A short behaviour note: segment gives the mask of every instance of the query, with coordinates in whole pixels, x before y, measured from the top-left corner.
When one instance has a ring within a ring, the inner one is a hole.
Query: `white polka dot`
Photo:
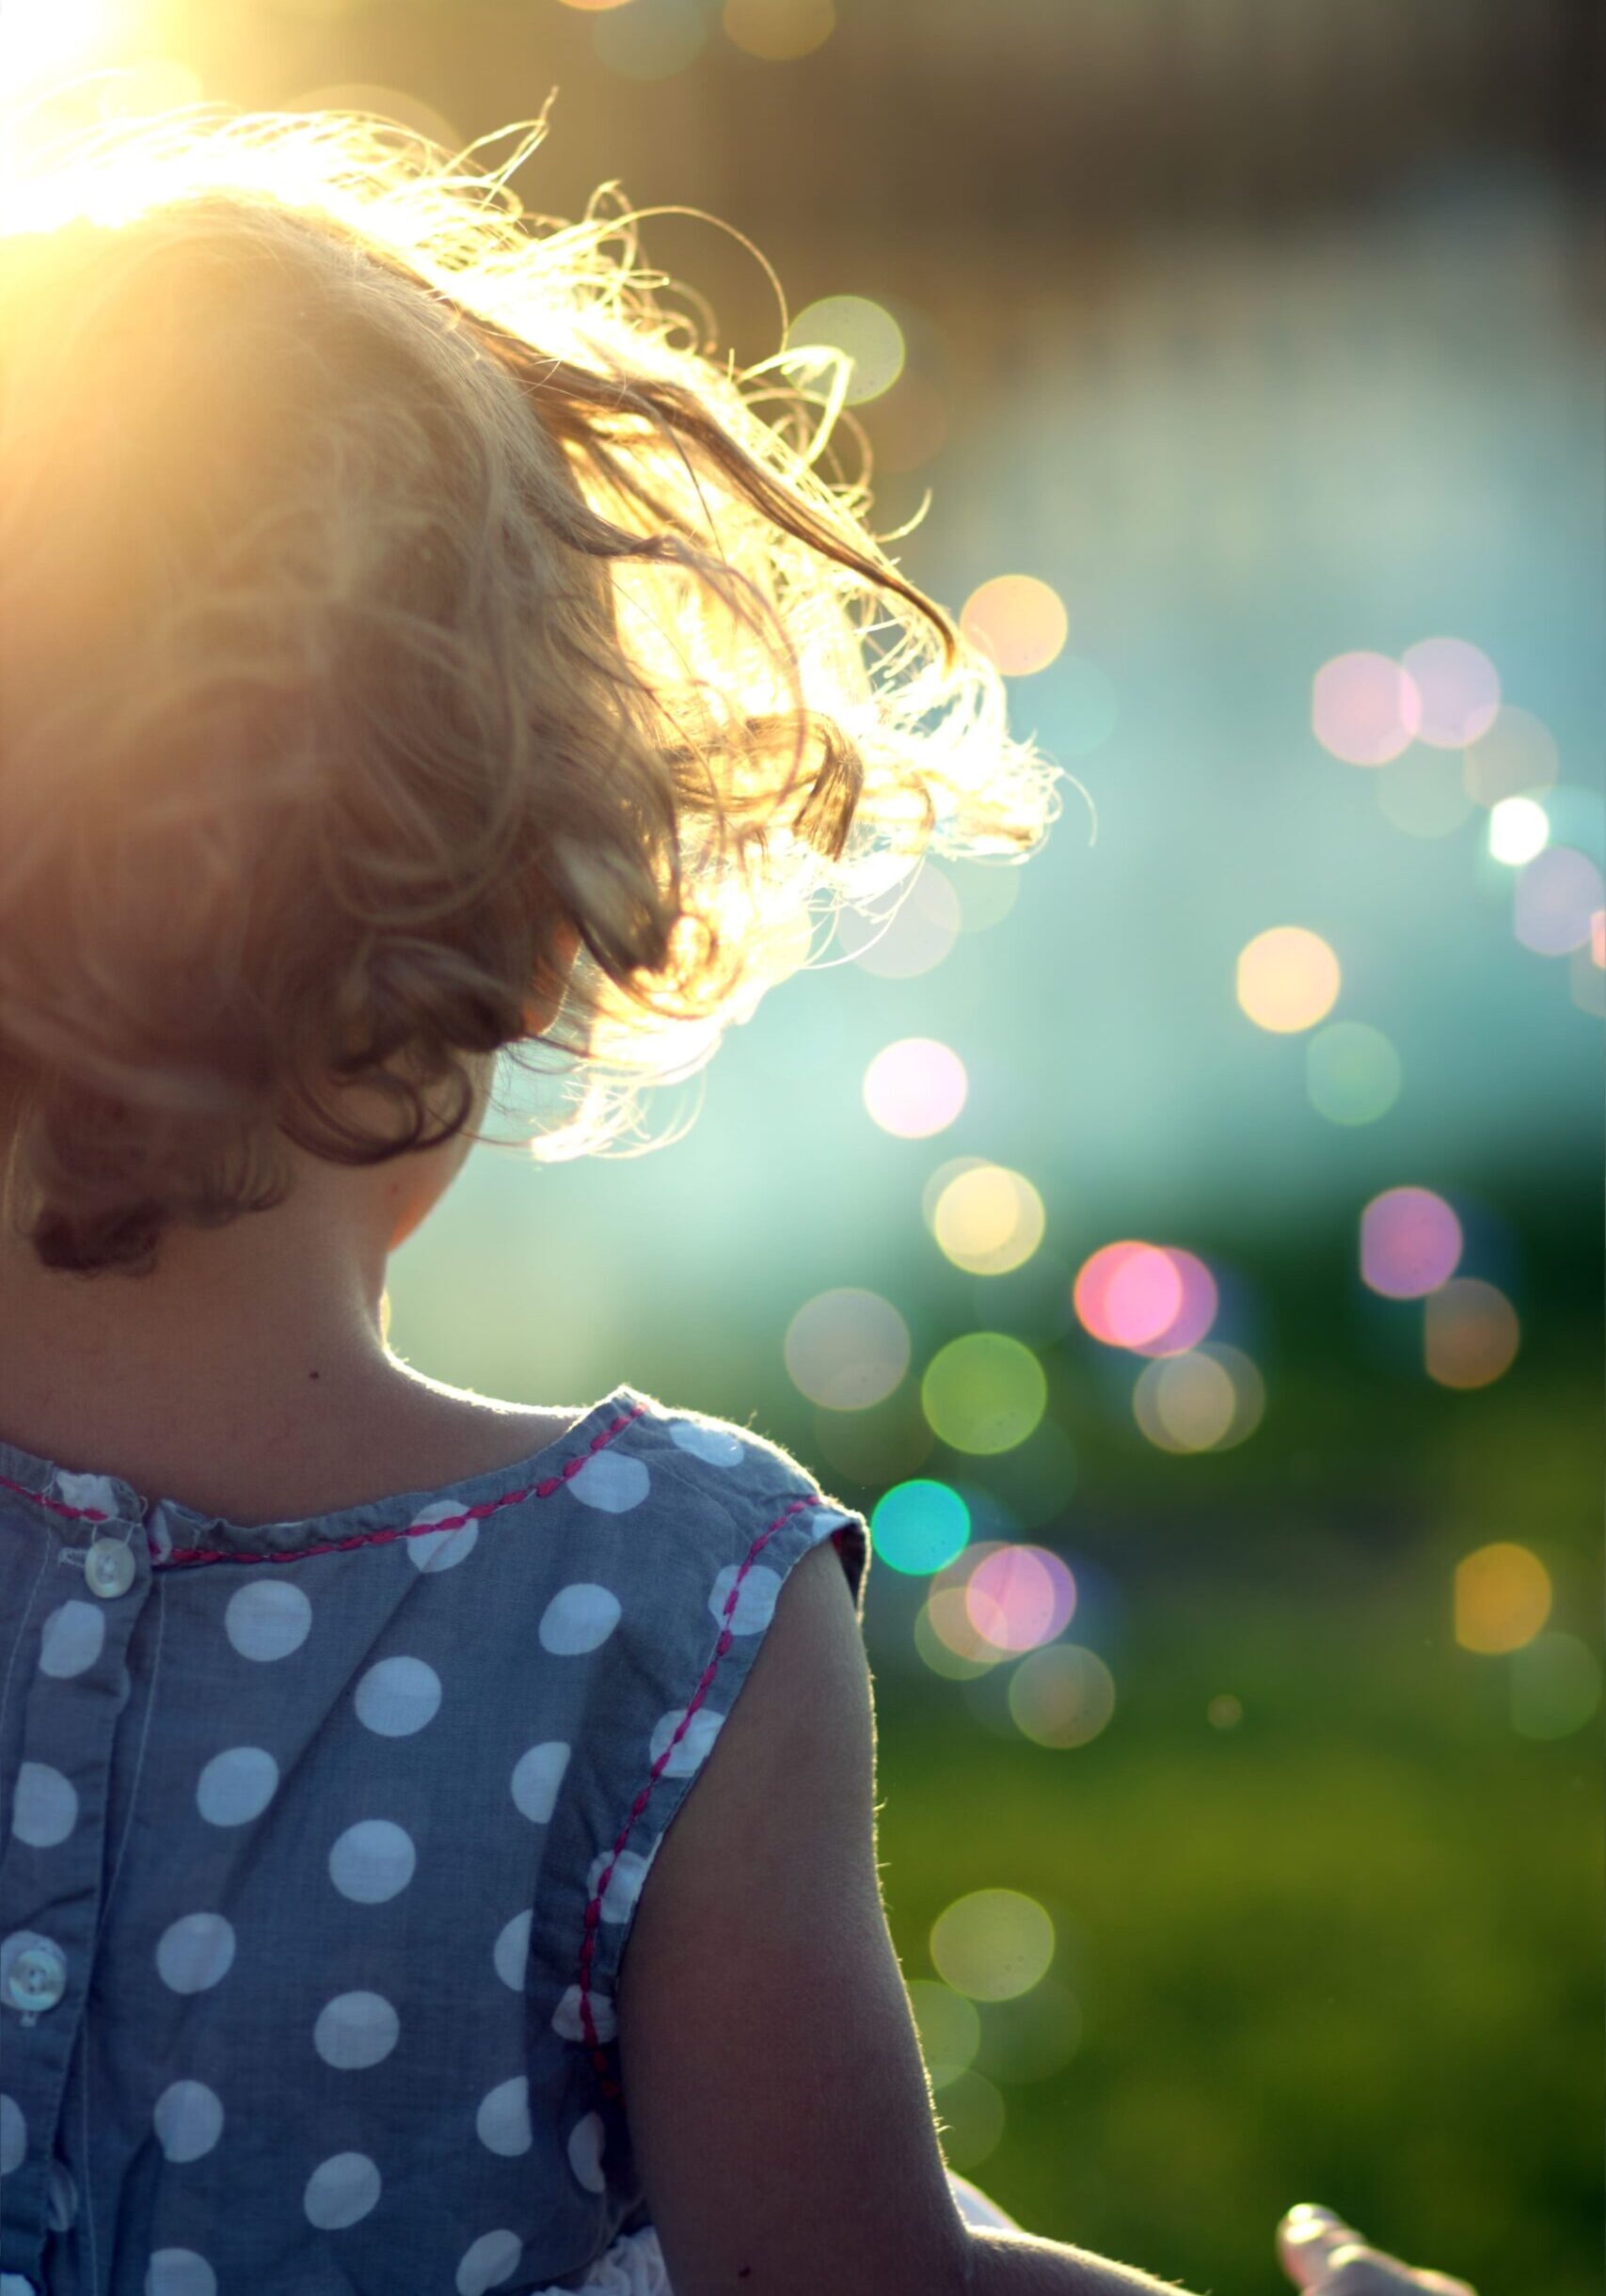
[[[358,1719],[374,1734],[393,1737],[408,1735],[426,1726],[439,1707],[442,1693],[439,1676],[424,1661],[409,1656],[394,1656],[382,1660],[366,1671],[358,1684],[354,1698]]]
[[[644,1462],[613,1449],[605,1449],[593,1455],[567,1481],[567,1489],[584,1505],[610,1513],[625,1512],[638,1506],[648,1495],[649,1476]]]
[[[78,2209],[78,2193],[73,2178],[64,2163],[58,2160],[52,2160],[47,2187],[47,2223],[53,2231],[60,2232],[71,2228],[75,2220]]]
[[[216,2094],[205,2084],[188,2080],[172,2082],[163,2093],[153,2111],[153,2126],[167,2160],[177,2164],[192,2161],[211,2151],[222,2134],[224,2109]]]
[[[61,1772],[49,1766],[34,1762],[23,1762],[18,1770],[14,1788],[11,1830],[16,1839],[35,1848],[52,1848],[67,1839],[75,1825],[78,1808],[77,1791]]]
[[[480,1532],[477,1519],[452,1530],[422,1532],[407,1537],[402,1543],[411,1563],[421,1572],[438,1573],[458,1564],[472,1551]],[[421,1511],[414,1520],[414,1527],[459,1518],[465,1511],[462,1500],[456,1498],[436,1502]]]
[[[699,1769],[711,1750],[724,1718],[703,1705],[692,1716],[677,1744],[669,1751],[661,1774],[673,1777],[690,1776]],[[682,1712],[671,1712],[661,1717],[653,1731],[649,1744],[649,1759],[654,1768],[669,1748],[682,1718]]]
[[[626,1849],[615,1857],[612,1851],[602,1852],[593,1862],[587,1875],[587,1900],[594,1896],[605,1871],[612,1866],[600,1908],[600,1919],[611,1924],[627,1921],[635,1908],[644,1877],[656,1854],[656,1844],[653,1851],[644,1856]]]
[[[202,1818],[218,1828],[245,1824],[261,1814],[274,1796],[279,1779],[278,1766],[271,1753],[258,1747],[242,1746],[227,1750],[212,1758],[201,1770],[197,1788],[197,1805]]]
[[[605,2190],[606,2178],[602,2164],[604,2125],[598,2113],[589,2113],[578,2122],[567,2139],[567,2153],[572,2171],[578,2182],[587,2191],[599,2194]]]
[[[469,2247],[458,2267],[454,2282],[458,2296],[481,2296],[503,2283],[517,2268],[522,2254],[522,2242],[517,2233],[507,2229],[497,2229],[481,2236]]]
[[[342,2229],[369,2215],[380,2197],[381,2177],[373,2160],[359,2152],[346,2152],[328,2158],[314,2170],[306,2186],[303,2204],[308,2220],[320,2229]]]
[[[104,1607],[71,1599],[56,1607],[45,1621],[41,1633],[39,1664],[40,1672],[58,1680],[81,1673],[94,1664],[103,1645],[105,1629]]]
[[[0,2095],[0,2176],[10,2174],[18,2167],[25,2157],[27,2146],[25,2120],[20,2107],[9,2095]]]
[[[21,2274],[5,2272],[0,2273],[0,2296],[38,2296],[37,2286],[33,2281]]]
[[[529,2151],[533,2141],[529,2106],[529,2084],[527,2076],[517,2076],[492,2089],[483,2099],[476,2114],[476,2133],[483,2144],[492,2152],[504,2157],[514,2157]]]
[[[216,2278],[209,2263],[196,2252],[187,2249],[167,2248],[153,2253],[149,2263],[144,2296],[216,2296]]]
[[[709,1600],[709,1610],[722,1626],[727,1624],[733,1636],[745,1636],[762,1632],[772,1618],[782,1581],[780,1575],[764,1564],[753,1564],[742,1574],[732,1614],[727,1622],[724,1610],[741,1566],[729,1564],[717,1575]]]
[[[254,1580],[238,1589],[229,1601],[225,1613],[225,1630],[235,1651],[244,1657],[263,1662],[278,1659],[294,1652],[306,1639],[311,1623],[311,1607],[306,1593],[287,1578]]]
[[[812,1513],[810,1527],[819,1539],[849,1524],[851,1518],[839,1510],[818,1508]]]
[[[560,1785],[570,1758],[571,1747],[564,1741],[545,1742],[530,1748],[515,1766],[511,1782],[513,1798],[521,1814],[533,1823],[544,1824],[550,1819]]]
[[[315,2023],[313,2037],[318,2055],[335,2069],[364,2069],[383,2061],[395,2047],[399,2035],[399,2016],[390,2002],[376,1992],[357,1990],[337,1996],[325,2005]]]
[[[667,1433],[677,1447],[706,1464],[722,1467],[732,1467],[740,1464],[745,1455],[744,1444],[733,1433],[691,1419],[676,1419],[669,1422]]]
[[[338,1837],[329,1855],[329,1873],[336,1889],[345,1897],[358,1903],[386,1902],[408,1885],[416,1869],[417,1856],[412,1840],[404,1829],[390,1821],[375,1819],[357,1823]]]
[[[108,1517],[115,1517],[119,1510],[116,1489],[108,1478],[95,1474],[76,1473],[57,1469],[55,1476],[56,1495],[66,1506]]]
[[[622,1612],[618,1598],[602,1586],[580,1581],[564,1589],[549,1601],[538,1625],[538,1639],[545,1649],[554,1655],[569,1655],[585,1654],[598,1647],[613,1632]]]
[[[218,1913],[200,1911],[179,1919],[165,1931],[155,1950],[158,1971],[165,1984],[173,1991],[185,1994],[206,1990],[220,1981],[231,1966],[235,1953],[235,1937],[231,1924]]]
[[[588,2039],[580,2013],[580,1990],[578,1985],[568,1987],[559,2001],[552,2019],[553,2029],[562,2038],[574,2042],[584,2042]],[[611,2041],[617,2032],[616,2015],[611,1998],[593,1989],[588,1998],[596,2039],[600,2043]]]
[[[497,1974],[502,1983],[517,1992],[522,1992],[526,1980],[530,1950],[532,1912],[527,1908],[508,1922],[500,1933],[493,1949],[493,1959]]]

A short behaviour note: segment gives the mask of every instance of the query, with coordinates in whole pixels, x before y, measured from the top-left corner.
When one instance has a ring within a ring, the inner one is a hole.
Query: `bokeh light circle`
[[[835,927],[837,941],[862,971],[885,978],[914,978],[933,969],[952,949],[963,926],[960,895],[947,875],[927,862],[894,908],[878,914],[844,907],[838,913]]]
[[[1243,1351],[1223,1342],[1206,1342],[1185,1354],[1151,1361],[1136,1382],[1132,1398],[1134,1416],[1140,1432],[1155,1448],[1179,1455],[1233,1449],[1255,1432],[1264,1416],[1264,1383],[1258,1367]]]
[[[1047,1974],[1056,1949],[1054,1924],[1045,1908],[1030,1895],[1008,1888],[989,1888],[969,1893],[951,1904],[934,1923],[929,1942],[931,1963],[947,1986],[977,2002],[1009,2001],[1027,1992]]]
[[[1525,795],[1498,800],[1491,808],[1487,831],[1487,847],[1492,860],[1513,867],[1523,867],[1543,851],[1550,836],[1550,817],[1541,802]]]
[[[1494,665],[1475,645],[1452,638],[1435,638],[1411,645],[1402,657],[1401,667],[1415,688],[1421,705],[1415,738],[1439,749],[1460,749],[1477,741],[1493,724],[1501,705],[1501,683]]]
[[[963,1498],[946,1483],[933,1479],[913,1479],[898,1484],[883,1494],[872,1512],[870,1526],[874,1551],[890,1568],[908,1575],[930,1575],[943,1570],[963,1552],[971,1534],[970,1512]]]
[[[1271,1033],[1296,1033],[1312,1027],[1325,1018],[1338,998],[1342,975],[1337,957],[1326,940],[1308,928],[1294,926],[1270,928],[1255,937],[1241,950],[1236,966],[1236,996],[1242,1010],[1255,1024]]]
[[[1047,1383],[1042,1365],[1029,1348],[1007,1334],[980,1331],[962,1335],[940,1349],[926,1368],[921,1389],[922,1405],[934,1433],[952,1449],[978,1456],[1006,1451],[1024,1442],[1042,1419],[1047,1401]]]
[[[1360,650],[1335,657],[1322,666],[1313,680],[1312,720],[1314,736],[1328,752],[1344,762],[1364,767],[1378,767],[1400,755],[1413,738],[1421,720],[1422,702],[1412,680],[1400,664],[1382,655]]]
[[[1551,786],[1559,780],[1560,763],[1556,741],[1544,722],[1529,711],[1504,704],[1485,734],[1463,753],[1463,776],[1468,794],[1475,802],[1490,808],[1504,798],[1533,793]]]
[[[1521,1331],[1514,1306],[1497,1287],[1481,1279],[1455,1277],[1430,1292],[1424,1304],[1424,1364],[1429,1376],[1441,1386],[1457,1389],[1474,1389],[1492,1384],[1509,1369],[1519,1351]]]
[[[722,20],[724,32],[736,47],[764,61],[790,61],[811,53],[822,46],[835,27],[836,18],[833,0],[725,0]]]
[[[950,1178],[935,1200],[931,1219],[932,1233],[948,1260],[974,1275],[1003,1275],[1024,1265],[1037,1250],[1044,1233],[1045,1214],[1042,1197],[1029,1180],[1010,1167],[981,1163]]]
[[[793,372],[806,367],[806,353],[817,349],[838,352],[850,361],[845,395],[848,404],[862,404],[878,398],[898,380],[905,366],[906,347],[902,330],[889,310],[868,297],[848,294],[823,298],[803,309],[791,323],[787,335],[787,346],[794,355]],[[829,382],[829,372],[822,364],[821,379]]]
[[[1177,1305],[1175,1312],[1157,1332],[1129,1338],[1126,1344],[1135,1353],[1155,1356],[1182,1354],[1195,1348],[1212,1329],[1219,1305],[1218,1289],[1210,1269],[1194,1253],[1169,1245],[1162,1250],[1177,1279]],[[1113,1278],[1105,1298],[1105,1310],[1117,1323],[1133,1294],[1135,1262],[1128,1262]]]
[[[1381,1031],[1361,1022],[1333,1022],[1318,1030],[1307,1044],[1307,1093],[1313,1108],[1331,1122],[1352,1127],[1375,1122],[1396,1103],[1401,1088],[1401,1065],[1395,1047]]]
[[[948,1680],[968,1681],[989,1672],[1005,1659],[1007,1654],[978,1634],[969,1615],[965,1584],[935,1581],[914,1623],[916,1652],[930,1671]]]
[[[1026,1655],[1011,1672],[1009,1688],[1010,1712],[1023,1734],[1042,1747],[1072,1750],[1089,1743],[1106,1729],[1115,1709],[1115,1681],[1105,1662],[1089,1649],[1074,1643],[1056,1643]]]
[[[1455,1640],[1467,1651],[1490,1655],[1507,1654],[1532,1640],[1548,1623],[1553,1597],[1550,1574],[1536,1556],[1517,1543],[1496,1542],[1478,1548],[1457,1563],[1453,1583]]]
[[[1134,1413],[1142,1431],[1160,1446],[1179,1451],[1202,1451],[1217,1448],[1231,1428],[1237,1403],[1233,1383],[1226,1368],[1214,1358],[1197,1354],[1154,1360],[1141,1372],[1134,1389]]]
[[[966,1610],[979,1638],[1009,1655],[1034,1651],[1061,1634],[1073,1613],[1077,1595],[1072,1573],[1061,1558],[1049,1549],[1023,1544],[998,1546],[979,1559],[969,1573],[965,1590]]]
[[[954,1180],[965,1173],[989,1169],[990,1159],[973,1155],[948,1158],[934,1168],[923,1184],[921,1201],[924,1223],[934,1238],[936,1211],[944,1194]]]
[[[1417,1186],[1401,1186],[1380,1194],[1365,1206],[1360,1221],[1360,1272],[1365,1284],[1382,1295],[1396,1299],[1424,1297],[1454,1275],[1464,1244],[1460,1223],[1451,1207],[1437,1194]]]
[[[1519,942],[1536,954],[1555,957],[1590,944],[1593,919],[1606,899],[1606,889],[1599,867],[1587,855],[1563,844],[1543,850],[1522,869],[1516,884],[1513,928]]]
[[[863,1095],[867,1112],[882,1130],[902,1138],[925,1138],[944,1130],[955,1120],[964,1106],[968,1083],[965,1069],[958,1054],[939,1040],[911,1037],[888,1045],[870,1061],[864,1077]]]
[[[834,1410],[859,1411],[883,1401],[897,1387],[908,1369],[911,1354],[910,1331],[896,1307],[882,1296],[867,1290],[842,1288],[819,1294],[797,1311],[787,1331],[783,1348],[787,1370],[797,1387],[814,1402]]]
[[[1026,575],[1003,575],[983,583],[966,600],[960,617],[962,633],[1006,675],[1022,676],[1039,673],[1056,659],[1066,642],[1069,627],[1067,612],[1058,595],[1046,582]]]
[[[1553,1631],[1541,1634],[1511,1655],[1511,1707],[1513,1727],[1519,1735],[1537,1740],[1552,1740],[1570,1735],[1592,1719],[1600,1703],[1602,1682],[1600,1661],[1585,1641],[1568,1633]]]
[[[1111,1347],[1137,1348],[1160,1338],[1175,1324],[1186,1300],[1182,1271],[1168,1250],[1129,1238],[1102,1247],[1086,1260],[1073,1281],[1073,1302],[1077,1318],[1091,1336]]]

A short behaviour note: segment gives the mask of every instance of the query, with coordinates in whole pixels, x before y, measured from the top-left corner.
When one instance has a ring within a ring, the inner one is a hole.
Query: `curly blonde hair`
[[[0,191],[0,1121],[14,1211],[45,1264],[83,1272],[149,1269],[169,1223],[217,1224],[279,1200],[289,1183],[284,1141],[336,1162],[371,1163],[437,1143],[470,1120],[474,1055],[549,1056],[571,1083],[569,1121],[533,1145],[547,1158],[616,1146],[638,1122],[641,1087],[693,1074],[771,986],[806,962],[820,915],[882,892],[925,852],[1023,857],[1058,812],[1057,768],[1009,732],[998,673],[897,568],[867,526],[867,487],[838,476],[830,445],[846,379],[776,356],[740,372],[699,344],[638,261],[637,215],[605,184],[574,224],[532,217],[508,185],[546,124],[522,122],[499,167],[356,114],[251,114],[209,105],[79,135]]]

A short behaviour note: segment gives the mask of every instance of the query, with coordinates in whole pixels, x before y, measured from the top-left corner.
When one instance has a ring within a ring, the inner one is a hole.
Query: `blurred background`
[[[1270,2296],[1274,2219],[1302,2196],[1337,2206],[1383,2244],[1504,2296],[1588,2296],[1600,2257],[1601,1017],[1606,1011],[1600,649],[1604,497],[1596,10],[1571,0],[4,0],[0,93],[13,150],[69,119],[208,101],[374,109],[455,147],[552,103],[549,139],[514,181],[534,214],[572,218],[600,182],[663,214],[643,225],[643,251],[743,365],[776,350],[784,322],[752,241],[784,285],[792,344],[846,352],[881,532],[1009,674],[1014,721],[1075,778],[1046,850],[1024,868],[929,863],[883,916],[843,915],[829,948],[734,1033],[697,1089],[693,1129],[660,1154],[550,1167],[486,1149],[392,1270],[392,1341],[423,1370],[511,1398],[578,1408],[622,1381],[758,1428],[874,1524],[866,1629],[878,1684],[885,1890],[951,2159],[1031,2226],[1204,2288]]]

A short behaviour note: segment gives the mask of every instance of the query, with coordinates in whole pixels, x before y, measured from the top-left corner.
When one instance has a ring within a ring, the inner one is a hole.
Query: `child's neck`
[[[397,1218],[396,1193],[377,1172],[327,1168],[280,1205],[215,1230],[170,1229],[151,1275],[77,1277],[43,1269],[24,1238],[0,1231],[0,1437],[67,1467],[117,1474],[136,1487],[245,1524],[325,1512],[403,1491],[434,1487],[518,1459],[561,1430],[561,1417],[490,1404],[418,1376],[387,1352],[379,1322],[386,1260]]]

